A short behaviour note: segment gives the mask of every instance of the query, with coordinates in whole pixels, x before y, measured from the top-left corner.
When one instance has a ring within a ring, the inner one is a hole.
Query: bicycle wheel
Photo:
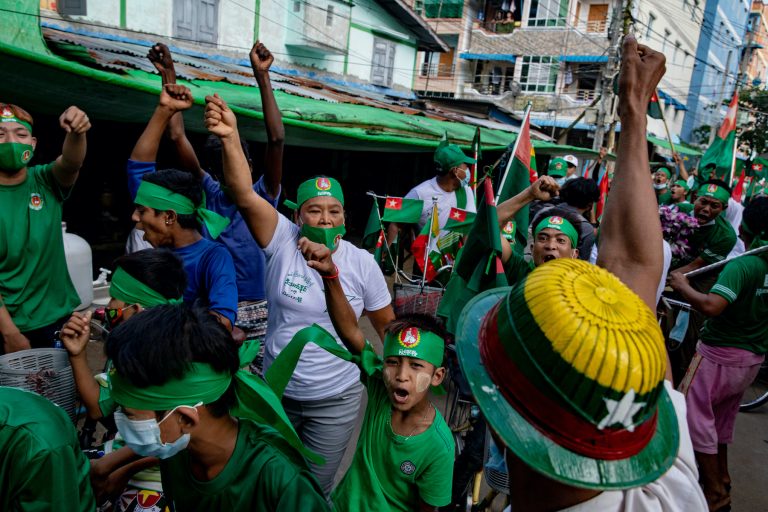
[[[757,375],[751,385],[747,388],[742,397],[739,409],[742,412],[746,412],[751,411],[759,407],[768,402],[768,361],[764,361]]]

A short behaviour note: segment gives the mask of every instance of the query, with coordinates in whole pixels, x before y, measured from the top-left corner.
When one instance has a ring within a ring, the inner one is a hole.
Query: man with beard
[[[61,226],[63,201],[67,199],[76,180],[86,152],[86,133],[91,126],[88,116],[74,105],[66,109],[59,119],[60,126],[66,132],[61,155],[54,161],[43,165],[27,166],[33,156],[37,141],[32,134],[33,118],[25,110],[13,104],[0,104],[0,256],[0,341],[0,353],[9,353],[25,349],[53,347],[54,335],[80,301],[67,271]]]

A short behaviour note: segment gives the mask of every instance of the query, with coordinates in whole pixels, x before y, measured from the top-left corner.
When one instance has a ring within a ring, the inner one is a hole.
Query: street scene
[[[0,511],[209,511],[568,511],[762,512],[767,510],[768,449],[768,2],[758,0],[23,0],[0,2],[0,289]]]

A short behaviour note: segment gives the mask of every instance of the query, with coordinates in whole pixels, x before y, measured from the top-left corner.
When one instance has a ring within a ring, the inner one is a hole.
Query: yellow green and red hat
[[[474,396],[491,427],[510,450],[528,466],[554,480],[577,487],[601,490],[631,488],[652,482],[668,470],[676,458],[679,445],[679,431],[675,410],[664,386],[666,354],[662,335],[653,313],[641,299],[609,272],[580,260],[559,259],[536,269],[515,287],[487,291],[471,300],[460,314],[457,330],[457,350],[461,367],[470,384]]]

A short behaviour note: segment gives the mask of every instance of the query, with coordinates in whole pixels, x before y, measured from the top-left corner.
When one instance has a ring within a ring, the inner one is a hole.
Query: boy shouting
[[[347,300],[329,249],[302,237],[298,246],[310,266],[322,276],[328,311],[335,330],[360,367],[361,379],[367,390],[368,403],[352,465],[333,494],[334,508],[340,511],[429,511],[450,503],[454,451],[451,432],[441,414],[432,404],[428,395],[430,386],[439,386],[445,376],[443,330],[431,317],[415,315],[393,321],[385,329],[383,360],[376,354],[358,326],[356,315]]]

